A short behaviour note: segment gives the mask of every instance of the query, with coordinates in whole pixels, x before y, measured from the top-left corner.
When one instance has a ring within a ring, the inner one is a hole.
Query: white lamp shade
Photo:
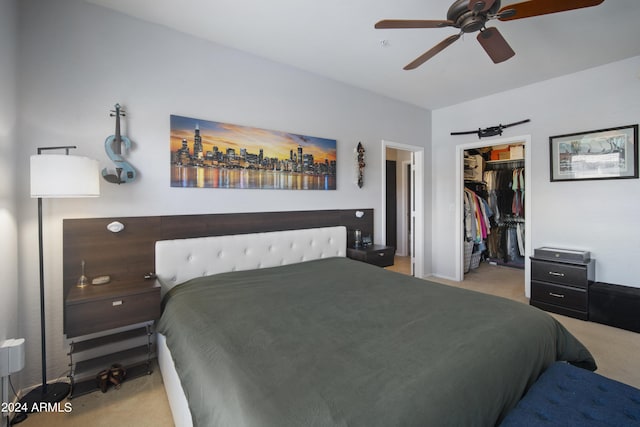
[[[62,198],[85,197],[96,197],[100,195],[99,180],[99,165],[97,160],[79,156],[59,154],[42,154],[31,156],[30,164],[31,170],[30,176],[31,180],[31,198]]]

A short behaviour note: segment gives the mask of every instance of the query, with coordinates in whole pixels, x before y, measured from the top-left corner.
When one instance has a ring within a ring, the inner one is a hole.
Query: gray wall
[[[16,138],[16,66],[17,40],[16,36],[17,10],[17,0],[0,0],[0,69],[0,136],[0,258],[1,262],[0,277],[0,341],[9,338],[14,338],[17,334],[17,311],[18,274],[16,208],[16,195],[15,184],[17,151]]]
[[[6,339],[17,337],[18,325],[18,248],[16,216],[15,166],[16,160],[16,94],[17,22],[17,0],[0,0],[0,59],[0,114],[0,296],[0,343]],[[4,387],[0,387],[0,403],[9,399],[5,394]],[[0,415],[0,423],[4,423],[4,417]]]
[[[503,138],[519,135],[531,135],[531,170],[525,171],[532,176],[531,187],[526,189],[530,202],[525,214],[531,218],[531,238],[532,248],[548,246],[589,250],[596,259],[596,280],[640,287],[639,261],[640,257],[640,229],[638,221],[640,217],[640,179],[563,182],[550,182],[549,136],[635,124],[640,121],[640,56],[629,59],[439,110],[433,112],[432,183],[433,187],[433,274],[451,278],[455,274],[454,227],[452,209],[454,205],[456,152],[456,145],[477,141],[477,136],[451,136],[449,132],[531,119],[530,123],[505,130]]]
[[[103,182],[101,198],[77,200],[48,200],[44,202],[49,370],[50,378],[65,373],[67,349],[62,335],[62,218],[120,216],[350,208],[373,208],[378,212],[382,206],[382,139],[428,147],[430,135],[430,112],[305,72],[224,47],[77,0],[21,0],[20,6],[19,51],[19,124],[16,143],[20,147],[16,170],[20,237],[20,276],[24,294],[20,301],[20,332],[28,338],[27,365],[23,385],[37,384],[39,372],[37,258],[30,255],[37,252],[36,203],[28,197],[28,159],[38,146],[69,144],[78,145],[77,153],[101,160],[101,167],[111,166],[104,151],[104,138],[114,133],[114,121],[107,113],[118,101],[129,113],[123,124],[123,131],[135,144],[127,159],[140,171],[137,182],[118,186]],[[338,143],[338,189],[334,191],[230,190],[170,188],[169,178],[169,114],[180,115],[336,139]],[[354,182],[354,148],[360,140],[366,148],[365,186],[360,190]],[[430,265],[430,248],[425,248],[425,265]],[[374,225],[378,237],[382,226],[379,216]]]

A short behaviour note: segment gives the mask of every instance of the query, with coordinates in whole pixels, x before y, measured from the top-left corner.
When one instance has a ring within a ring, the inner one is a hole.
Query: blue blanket
[[[527,393],[514,410],[507,415],[500,427],[574,427],[599,426],[622,427],[640,426],[640,390],[589,371],[572,366],[568,363],[558,362],[549,367]]]

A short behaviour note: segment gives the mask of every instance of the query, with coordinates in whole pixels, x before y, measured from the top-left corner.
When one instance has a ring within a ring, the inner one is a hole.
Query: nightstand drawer
[[[135,294],[82,302],[67,305],[65,315],[67,337],[73,337],[156,319],[160,317],[160,288],[154,288],[147,292]]]
[[[379,266],[384,267],[389,266],[394,264],[394,256],[395,248],[389,247],[384,249],[369,251],[367,255],[367,262]]]
[[[538,260],[532,260],[531,267],[531,276],[532,280],[556,283],[566,285],[576,286],[586,289],[588,285],[588,272],[587,265],[568,264],[557,262],[549,262]]]
[[[531,281],[531,300],[535,302],[542,302],[580,311],[586,312],[588,309],[588,293],[586,289],[561,285]]]
[[[394,264],[395,247],[379,245],[372,245],[365,247],[356,249],[354,248],[347,248],[347,256],[352,259],[365,262],[371,264],[382,267],[390,266]]]

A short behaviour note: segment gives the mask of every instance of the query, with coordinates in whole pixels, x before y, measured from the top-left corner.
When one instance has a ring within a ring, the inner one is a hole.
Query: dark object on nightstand
[[[589,285],[595,280],[595,260],[591,259],[585,263],[544,259],[531,257],[531,293],[530,304],[544,310],[588,321],[589,315]]]
[[[545,259],[553,261],[569,262],[588,263],[591,258],[589,251],[579,250],[565,249],[546,247],[543,247],[534,249],[534,258],[539,259]]]
[[[640,317],[638,313],[640,312],[640,288],[597,282],[590,286],[589,292],[590,296],[589,301],[589,319],[594,322],[600,323],[636,332],[640,332]]]
[[[356,260],[382,267],[390,266],[394,264],[394,260],[395,248],[390,246],[378,245],[370,245],[359,248],[347,248],[347,257]]]

